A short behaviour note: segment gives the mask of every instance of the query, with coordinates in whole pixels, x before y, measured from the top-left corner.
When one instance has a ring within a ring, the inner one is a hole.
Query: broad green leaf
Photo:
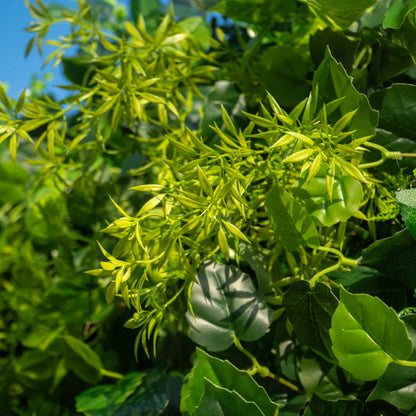
[[[332,226],[340,222],[344,222],[351,218],[358,210],[363,197],[363,191],[360,182],[348,175],[342,176],[337,167],[333,180],[332,195],[332,200],[329,198],[326,179],[328,171],[327,165],[323,165],[321,169],[313,179],[308,182],[305,178],[296,181],[291,191],[295,197],[302,201],[309,215],[313,217],[319,225]]]
[[[63,350],[66,366],[70,370],[71,370],[79,377],[83,380],[89,383],[94,384],[100,381],[102,377],[101,370],[103,370],[103,365],[101,360],[97,353],[93,350],[87,344],[76,338],[69,335],[66,335],[61,338],[64,342]]]
[[[415,276],[416,266],[416,249],[415,240],[408,230],[403,230],[390,237],[378,240],[363,250],[360,264],[371,267],[376,269],[386,276],[402,283],[408,288],[412,289],[416,288]]]
[[[316,395],[313,395],[305,412],[303,416],[319,416],[323,415],[350,416],[363,416],[363,404],[358,400],[350,401],[352,400],[343,400],[329,401],[323,399]]]
[[[0,164],[0,203],[15,203],[19,202],[23,200],[25,196],[25,186],[29,179],[29,175],[25,169],[14,163],[10,162],[4,162]]]
[[[380,400],[384,400],[398,408],[402,412],[407,414],[408,412],[416,407],[416,367],[406,367],[395,363],[391,363],[384,374],[378,381],[376,386],[366,401]],[[413,360],[416,358],[416,315],[410,315],[403,318],[410,336],[413,342],[414,349],[410,358]]]
[[[83,413],[88,416],[111,416],[128,397],[143,383],[144,373],[133,372],[128,374],[114,385],[107,384],[94,387],[85,391],[76,397],[76,410]]]
[[[326,23],[342,29],[347,29],[365,10],[373,5],[377,0],[352,0],[348,1],[328,0],[303,0],[311,9],[313,11]]]
[[[333,360],[334,358],[331,348],[331,341],[329,335],[329,329],[331,326],[331,319],[338,303],[337,299],[326,284],[318,283],[312,289],[307,281],[299,281],[293,283],[285,294],[282,305],[286,308],[289,318],[293,325],[296,336],[300,343],[308,346],[312,348],[326,359]]]
[[[272,313],[265,302],[262,295],[257,291],[250,276],[233,267],[209,261],[204,264],[197,276],[197,281],[192,288],[190,300],[192,311],[187,311],[187,318],[191,328],[189,336],[194,341],[212,351],[221,351],[227,349],[233,342],[234,336],[244,341],[253,341],[262,337],[268,330],[271,321]]]
[[[373,134],[378,121],[378,113],[370,107],[370,104],[366,95],[358,92],[352,83],[352,78],[348,76],[343,66],[334,59],[329,49],[326,49],[325,58],[315,72],[313,79],[313,88],[318,87],[319,95],[322,101],[326,103],[341,97],[344,97],[338,109],[329,118],[329,122],[335,122],[344,115],[352,111],[357,110],[354,116],[348,125],[348,131],[354,131],[351,137],[357,138],[375,135]]]
[[[179,403],[174,403],[182,385],[182,377],[170,374],[166,374],[164,369],[159,367],[155,367],[146,371],[146,373],[136,372],[127,374],[123,379],[112,385],[101,385],[89,389],[77,396],[76,401],[76,407],[78,412],[82,412],[87,416],[125,416],[129,415],[142,416],[157,416],[163,414],[169,405],[172,404],[172,410],[177,408]]]
[[[380,120],[379,127],[385,130],[390,131],[400,137],[406,137],[416,141],[416,130],[414,127],[414,121],[416,118],[416,85],[406,84],[395,84],[385,89],[379,90],[369,96],[372,107],[379,110]]]
[[[401,216],[409,231],[413,236],[416,240],[416,189],[406,189],[408,190],[397,191],[396,195],[400,208]]]
[[[262,55],[258,64],[258,69],[260,76],[260,81],[266,90],[270,92],[279,103],[284,106],[293,107],[308,95],[309,91],[309,86],[306,80],[306,76],[309,69],[302,55],[295,51],[292,47],[282,45],[269,47]]]
[[[253,402],[248,402],[236,392],[215,385],[208,380],[205,380],[205,392],[199,404],[195,409],[195,416],[229,416],[248,414],[254,416],[264,416],[264,414],[258,406]]]
[[[181,410],[192,416],[196,408],[205,394],[205,381],[208,380],[212,385],[235,392],[246,401],[256,403],[261,410],[264,416],[273,416],[277,415],[278,405],[270,400],[264,388],[258,385],[254,379],[246,371],[238,370],[230,361],[220,359],[209,355],[197,347],[197,363],[185,380],[181,395]]]
[[[350,399],[354,398],[354,393],[347,394],[347,390],[342,372],[340,372],[338,367],[314,356],[312,353],[308,355],[303,355],[300,360],[300,364],[298,374],[299,379],[309,399],[312,395],[316,395],[325,400]]]
[[[211,35],[211,31],[209,26],[204,18],[200,16],[189,17],[184,19],[179,22],[179,26],[187,33],[193,36],[197,41],[200,45],[203,50],[207,50],[210,46]]]
[[[410,12],[416,8],[416,0],[403,0],[401,1],[396,1],[393,6],[388,9],[385,15],[385,18],[383,22],[383,28],[400,29],[404,23],[406,18]]]
[[[290,251],[297,249],[300,245],[304,244],[314,248],[319,247],[318,232],[311,217],[307,213],[306,209],[287,192],[277,184],[266,194],[266,208],[271,221],[278,236],[283,246]]]
[[[396,360],[406,360],[412,352],[412,342],[409,337],[405,326],[394,310],[385,304],[378,298],[365,294],[351,294],[340,286],[340,302],[332,318],[332,326],[329,332],[333,345],[333,351],[341,366],[348,371],[355,377],[362,380],[374,380],[382,376],[386,369],[388,364]]]
[[[342,31],[335,31],[328,27],[322,30],[317,30],[314,34],[310,36],[310,49],[311,57],[315,66],[318,67],[324,59],[327,46],[328,46],[334,58],[341,63],[347,72],[350,73],[354,61],[355,55],[359,42],[351,40],[352,39],[346,37]]]

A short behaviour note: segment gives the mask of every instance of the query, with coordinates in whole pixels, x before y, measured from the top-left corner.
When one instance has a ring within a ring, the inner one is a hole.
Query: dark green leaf
[[[331,341],[329,335],[329,329],[331,325],[331,319],[338,303],[337,299],[326,285],[318,283],[312,289],[307,281],[299,281],[292,284],[284,296],[283,303],[288,313],[289,318],[293,325],[297,337],[300,343],[311,347],[326,359],[333,360],[334,358],[331,348]]]
[[[348,175],[342,177],[338,168],[335,175],[332,192],[332,200],[330,199],[327,191],[326,176],[328,172],[327,167],[323,166],[315,177],[307,183],[306,178],[296,181],[292,189],[293,195],[303,202],[307,211],[316,221],[318,225],[331,226],[340,222],[344,222],[351,218],[359,209],[363,196],[362,186],[359,181]]]
[[[392,132],[400,137],[406,137],[416,141],[416,130],[414,127],[414,121],[416,117],[416,85],[404,84],[393,84],[391,87],[377,91],[370,96],[370,101],[372,106],[379,111],[380,117],[379,127]]]
[[[219,416],[233,416],[237,414],[247,414],[255,416],[264,416],[264,414],[258,406],[253,402],[248,402],[237,393],[217,386],[208,380],[205,380],[205,393],[195,411],[195,416],[210,416],[214,415]]]
[[[400,29],[404,23],[406,18],[411,11],[416,8],[416,0],[405,0],[403,1],[399,1],[395,2],[393,6],[386,12],[384,21],[383,22],[383,28]]]
[[[306,75],[308,72],[308,67],[302,55],[295,51],[292,47],[282,45],[268,48],[262,55],[260,60],[258,69],[260,76],[260,81],[266,90],[270,92],[279,103],[283,106],[293,107],[305,98],[309,92],[309,86],[306,80]]]
[[[412,352],[412,342],[408,335],[406,328],[393,309],[384,304],[380,299],[364,294],[351,294],[340,286],[340,302],[332,318],[332,326],[329,332],[333,345],[333,351],[341,366],[350,372],[357,378],[363,380],[374,380],[382,376],[388,365],[395,360],[406,360]]]
[[[64,343],[64,349],[63,349],[66,366],[69,370],[71,370],[79,377],[85,381],[94,384],[100,381],[102,377],[101,371],[103,367],[102,361],[95,351],[92,350],[87,344],[76,338],[69,335],[62,336]]]
[[[327,46],[328,46],[335,60],[341,63],[347,72],[350,73],[351,71],[354,59],[359,43],[359,42],[350,40],[340,31],[333,31],[328,27],[323,30],[319,30],[310,36],[310,41],[309,39],[311,57],[315,66],[318,67],[324,58]]]
[[[243,260],[247,261],[247,262],[256,275],[258,286],[260,293],[265,294],[270,291],[271,279],[270,274],[265,267],[265,263],[262,258],[261,253],[255,251],[253,247],[243,242],[244,243],[240,243],[240,254]]]
[[[241,371],[228,361],[219,359],[211,356],[198,348],[197,353],[198,360],[196,365],[186,379],[182,391],[181,410],[188,412],[191,416],[206,392],[205,387],[205,380],[207,380],[216,387],[234,392],[246,401],[256,403],[261,410],[264,416],[276,416],[278,408],[277,404],[271,401],[263,387],[260,387],[252,377],[245,371]],[[216,415],[215,411],[212,415]]]
[[[398,201],[402,218],[406,225],[409,231],[413,236],[416,240],[416,189],[409,189],[405,190],[399,191],[395,194]]]
[[[416,245],[413,237],[408,230],[403,230],[391,236],[377,241],[372,244],[362,252],[361,264],[372,267],[378,270],[388,277],[397,280],[407,287],[412,289],[416,288],[415,276],[416,270]],[[394,258],[394,262],[390,261]]]
[[[357,400],[351,401],[346,400],[328,401],[322,399],[316,395],[313,395],[304,416],[318,416],[325,415],[348,416],[363,416],[363,406],[361,402]]]
[[[234,267],[212,262],[206,262],[197,275],[197,282],[192,286],[191,297],[192,313],[188,310],[187,318],[191,328],[189,336],[194,341],[212,351],[221,351],[227,349],[233,342],[233,335],[244,341],[253,341],[262,337],[268,330],[271,320],[272,312],[268,307],[260,293],[256,291],[254,284],[249,275],[245,274]]]
[[[143,382],[144,373],[133,372],[128,374],[114,385],[102,385],[94,387],[85,391],[76,397],[76,410],[83,413],[88,416],[109,416],[113,415],[115,411],[137,388]]]
[[[304,244],[314,248],[319,247],[318,233],[316,228],[312,219],[308,214],[305,208],[298,202],[287,192],[277,184],[266,194],[266,206],[269,217],[282,244],[287,250],[291,251],[297,249],[300,245]]]
[[[348,76],[341,64],[336,61],[331,54],[328,48],[326,51],[325,58],[314,74],[313,83],[313,89],[318,85],[318,89],[319,95],[324,102],[329,102],[338,98],[344,97],[339,109],[332,114],[329,118],[329,122],[335,122],[342,116],[350,112],[358,109],[348,125],[348,130],[356,130],[351,136],[358,138],[373,135],[378,121],[378,113],[371,108],[367,97],[363,94],[358,92],[352,84],[352,78]]]
[[[406,367],[395,363],[391,363],[384,374],[378,381],[376,387],[366,401],[379,400],[384,400],[395,406],[401,411],[405,413],[416,407],[416,368],[412,367]],[[413,342],[414,349],[410,358],[413,360],[416,358],[416,315],[402,317],[405,323],[409,334]]]
[[[342,373],[338,367],[319,359],[315,356],[308,357],[308,356],[303,355],[300,361],[300,368],[298,373],[299,379],[308,397],[310,397],[314,394],[325,400],[350,399],[354,398],[354,394],[347,395],[345,391],[347,390],[345,380]]]

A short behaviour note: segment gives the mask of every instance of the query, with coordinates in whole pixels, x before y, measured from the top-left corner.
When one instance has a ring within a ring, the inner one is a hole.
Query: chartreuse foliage
[[[332,0],[312,1],[174,1],[172,7],[142,0],[131,1],[130,14],[115,0],[78,0],[74,10],[36,0],[26,3],[35,20],[27,30],[33,35],[27,49],[50,47],[46,61],[62,67],[68,80],[63,100],[28,90],[14,100],[0,85],[0,250],[2,254],[0,308],[0,408],[17,415],[71,415],[75,410],[86,415],[286,415],[395,415],[416,413],[414,344],[416,203],[411,185],[415,151],[415,3],[411,1]],[[50,40],[51,26],[64,22],[69,35]],[[221,20],[211,15],[207,24],[208,10],[223,14]]]

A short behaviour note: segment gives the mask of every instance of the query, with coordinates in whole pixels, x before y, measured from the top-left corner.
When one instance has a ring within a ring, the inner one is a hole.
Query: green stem
[[[416,367],[416,361],[399,360],[395,360],[396,363],[401,365],[403,366],[412,367]]]
[[[344,256],[341,251],[331,247],[320,246],[317,250],[328,252],[337,255],[339,259],[337,263],[322,270],[318,272],[311,278],[310,283],[312,286],[323,276],[331,272],[335,271],[339,269],[343,266],[345,266],[353,268],[357,267],[359,263],[358,260],[351,259]]]
[[[238,350],[248,357],[252,361],[253,369],[248,373],[251,375],[259,374],[263,377],[268,377],[289,388],[298,393],[302,394],[302,392],[297,386],[290,382],[280,377],[279,377],[272,373],[270,371],[267,367],[260,365],[255,357],[248,351],[242,346],[238,338],[234,334],[234,343]]]

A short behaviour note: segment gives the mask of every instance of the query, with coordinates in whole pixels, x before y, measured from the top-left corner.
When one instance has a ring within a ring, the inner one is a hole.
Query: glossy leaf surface
[[[297,337],[300,343],[309,346],[325,357],[333,360],[333,354],[331,348],[331,341],[329,335],[329,329],[331,325],[331,318],[337,306],[338,302],[336,298],[332,293],[328,286],[320,283],[311,288],[308,282],[304,281],[299,281],[292,284],[284,296],[283,303],[288,313],[289,318],[293,325]]]
[[[378,240],[363,250],[361,264],[375,268],[388,277],[399,281],[407,287],[412,289],[416,288],[416,283],[414,278],[416,269],[416,248],[414,238],[408,230],[403,230],[389,237]]]
[[[192,311],[187,311],[187,319],[191,328],[189,336],[195,342],[212,351],[221,351],[227,349],[233,342],[234,336],[244,341],[253,341],[262,337],[268,330],[271,320],[272,312],[265,302],[262,295],[257,291],[250,276],[233,267],[210,261],[204,264],[197,276],[197,281],[192,288],[190,301],[192,306]]]
[[[414,127],[414,122],[416,115],[415,97],[416,95],[416,85],[404,84],[394,84],[390,87],[377,91],[370,96],[370,101],[373,108],[379,110],[380,118],[379,127],[386,130],[394,133],[400,137],[405,137],[416,140],[416,131]]]
[[[266,194],[266,206],[268,214],[276,232],[283,246],[289,251],[294,250],[303,244],[315,248],[319,246],[318,233],[316,228],[312,219],[308,214],[305,208],[298,202],[287,192],[277,184]]]
[[[412,367],[406,367],[395,363],[391,363],[384,374],[378,381],[376,386],[367,400],[369,401],[378,400],[384,400],[395,406],[401,411],[406,413],[416,407],[416,368]],[[410,336],[413,342],[414,348],[416,344],[416,315],[410,315],[403,318]],[[416,357],[415,347],[410,359],[414,360]]]
[[[350,372],[357,378],[363,380],[374,380],[380,377],[386,369],[388,364],[398,359],[405,360],[409,357],[412,351],[412,342],[408,335],[406,328],[393,309],[384,304],[380,299],[364,294],[353,295],[341,287],[340,292],[340,302],[332,318],[332,325],[329,332],[333,345],[332,349],[341,366]]]
[[[396,193],[396,197],[398,201],[402,218],[413,237],[416,238],[416,189],[406,189],[408,190],[403,190]]]
[[[209,405],[207,395],[206,386],[206,381],[210,382],[210,388],[217,389],[218,397],[224,395],[224,401],[228,397],[233,400],[255,403],[265,416],[276,416],[278,409],[277,404],[271,401],[263,387],[259,386],[253,378],[246,372],[238,369],[228,361],[217,358],[209,355],[200,349],[197,349],[197,363],[185,380],[182,392],[181,410],[192,416],[196,407],[200,405],[200,411],[207,409]],[[219,401],[222,405],[223,398]]]
[[[323,167],[313,179],[308,182],[304,179],[298,181],[292,190],[294,195],[304,203],[309,214],[316,219],[319,225],[331,226],[341,222],[347,221],[352,215],[358,211],[363,195],[362,187],[359,181],[347,175],[341,176],[338,169],[334,178],[332,193],[332,199],[328,196],[326,178],[327,172],[327,168]]]

